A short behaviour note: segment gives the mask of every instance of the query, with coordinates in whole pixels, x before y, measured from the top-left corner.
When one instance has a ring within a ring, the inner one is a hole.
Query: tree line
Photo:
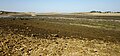
[[[101,11],[90,11],[90,13],[120,13],[120,12],[116,12],[108,11],[103,12]]]

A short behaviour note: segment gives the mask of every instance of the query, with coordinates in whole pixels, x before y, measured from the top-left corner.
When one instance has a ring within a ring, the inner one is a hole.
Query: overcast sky
[[[13,11],[20,11],[31,12],[29,11],[34,12],[85,12],[93,10],[108,11],[120,11],[120,0],[0,0],[0,10]]]

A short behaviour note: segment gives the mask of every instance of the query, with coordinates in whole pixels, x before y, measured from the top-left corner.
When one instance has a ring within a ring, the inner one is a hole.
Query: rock
[[[52,37],[59,37],[59,35],[57,34],[51,34]]]
[[[6,44],[10,42],[11,41],[7,40],[5,42]]]
[[[37,44],[37,46],[41,45],[42,44]]]
[[[36,34],[31,34],[31,37],[36,37],[38,35]]]
[[[23,23],[25,25],[28,23]]]
[[[94,52],[98,52],[98,50],[96,49],[94,49]]]
[[[27,50],[30,51],[34,49],[30,48]]]
[[[0,31],[0,33],[1,35],[3,31]]]
[[[24,49],[25,48],[20,48],[19,50],[23,51]]]
[[[100,44],[103,44],[104,42],[105,41],[100,41]]]
[[[28,47],[27,46],[23,44],[22,46],[24,47]]]
[[[26,27],[26,29],[29,29],[29,27]]]
[[[4,51],[3,50],[0,46],[0,52]]]
[[[18,29],[14,29],[14,31],[18,31]]]
[[[58,44],[58,42],[54,42],[57,44]]]
[[[28,31],[32,31],[30,28]]]

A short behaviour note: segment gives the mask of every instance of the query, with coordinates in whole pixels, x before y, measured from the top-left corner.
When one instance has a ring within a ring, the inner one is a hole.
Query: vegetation
[[[104,12],[98,11],[90,11],[90,13],[120,13],[120,12],[116,12],[108,11]]]

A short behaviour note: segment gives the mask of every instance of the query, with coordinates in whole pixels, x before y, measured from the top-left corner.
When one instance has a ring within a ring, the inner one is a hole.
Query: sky
[[[100,11],[120,11],[120,0],[0,0],[0,10],[11,11],[27,12],[88,12],[93,10]]]

